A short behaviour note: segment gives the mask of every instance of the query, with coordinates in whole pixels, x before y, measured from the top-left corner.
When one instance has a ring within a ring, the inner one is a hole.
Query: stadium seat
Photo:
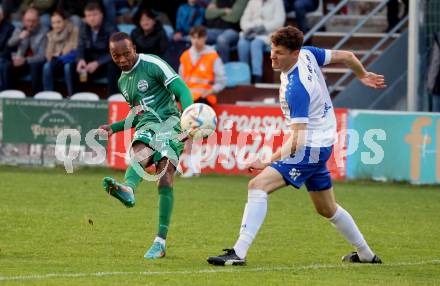
[[[118,24],[118,26],[117,26],[119,31],[122,32],[123,32],[129,35],[131,34],[132,30],[133,30],[137,27],[133,24]]]
[[[0,98],[26,98],[26,97],[25,93],[19,90],[5,90],[1,92],[0,93]]]
[[[71,100],[86,101],[99,101],[99,97],[97,94],[90,92],[81,92],[73,94],[70,98]]]
[[[167,35],[169,40],[171,40],[173,38],[174,30],[172,26],[170,25],[163,25],[163,27]]]
[[[233,87],[239,85],[249,85],[251,82],[251,77],[250,68],[248,64],[241,62],[229,62],[225,64],[226,82],[226,87]]]
[[[38,93],[34,95],[34,99],[51,100],[59,100],[63,99],[63,97],[60,93],[53,91],[41,91],[43,92],[38,92]]]
[[[109,96],[107,100],[110,102],[124,102],[126,101],[122,94],[118,93],[116,94],[112,94],[114,95]]]

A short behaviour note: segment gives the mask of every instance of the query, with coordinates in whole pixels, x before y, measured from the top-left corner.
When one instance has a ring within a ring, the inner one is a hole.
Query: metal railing
[[[388,40],[400,29],[408,22],[408,15],[407,15],[394,27],[374,46],[370,49],[368,53],[363,56],[360,60],[361,63],[365,63],[369,58],[383,46],[386,42]],[[345,74],[338,79],[335,84],[329,87],[329,92],[331,93],[341,86],[344,81],[349,78],[353,71],[349,70],[345,73]]]
[[[376,5],[373,10],[372,10],[359,21],[354,28],[350,31],[330,49],[339,49],[352,38],[355,33],[361,28],[371,19],[383,9],[384,9],[387,4],[390,0],[383,0]],[[304,41],[310,40],[313,35],[320,29],[330,21],[341,9],[351,1],[349,0],[342,0],[310,30],[304,37]],[[386,34],[380,40],[368,53],[363,56],[360,60],[363,64],[367,60],[383,46],[392,36],[408,22],[408,16],[406,16],[390,31]],[[349,70],[341,76],[336,83],[329,87],[330,93],[337,90],[341,86],[344,81],[348,79],[352,73],[351,70]]]
[[[326,15],[311,29],[308,32],[304,37],[304,42],[308,41],[313,35],[316,32],[324,26],[331,18],[349,2],[349,0],[343,0],[337,5]]]

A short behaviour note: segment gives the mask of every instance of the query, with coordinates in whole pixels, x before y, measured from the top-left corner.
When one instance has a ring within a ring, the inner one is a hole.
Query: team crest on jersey
[[[301,174],[302,173],[298,170],[294,168],[293,167],[289,173],[289,176],[295,181]]]
[[[148,88],[148,82],[145,80],[141,80],[139,81],[138,81],[137,85],[137,89],[141,92],[145,92]]]

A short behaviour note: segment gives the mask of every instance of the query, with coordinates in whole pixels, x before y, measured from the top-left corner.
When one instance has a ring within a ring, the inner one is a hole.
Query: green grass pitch
[[[335,184],[337,199],[354,217],[372,248],[382,257],[384,265],[348,265],[340,263],[340,257],[352,249],[328,222],[315,213],[306,191],[285,188],[270,196],[268,216],[248,255],[248,265],[243,267],[213,267],[206,263],[207,256],[220,254],[223,247],[231,247],[236,240],[245,202],[248,177],[210,175],[192,179],[176,179],[174,213],[168,240],[166,258],[155,261],[144,261],[143,254],[150,245],[156,232],[157,192],[154,182],[143,182],[137,194],[137,206],[129,210],[102,190],[101,181],[104,176],[111,175],[121,179],[124,173],[103,169],[84,169],[68,175],[61,169],[27,169],[12,167],[0,167],[0,285],[440,285],[440,188],[366,182]]]

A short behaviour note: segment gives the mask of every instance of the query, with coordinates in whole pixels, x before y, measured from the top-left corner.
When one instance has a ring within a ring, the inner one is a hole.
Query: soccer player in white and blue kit
[[[347,65],[364,85],[374,88],[385,88],[384,77],[367,71],[351,51],[327,50],[314,47],[302,47],[303,41],[303,33],[296,28],[289,26],[280,29],[272,35],[271,59],[273,68],[281,71],[280,104],[286,120],[291,129],[291,134],[278,151],[273,154],[270,162],[264,162],[257,160],[249,165],[250,169],[263,170],[248,183],[248,201],[245,208],[239,237],[233,248],[225,249],[226,253],[208,258],[208,263],[215,265],[241,265],[245,264],[247,252],[266,216],[268,195],[273,192],[287,185],[299,188],[304,184],[318,213],[329,220],[342,235],[355,247],[356,251],[344,256],[342,260],[346,262],[381,263],[380,258],[373,253],[351,216],[347,211],[337,204],[333,193],[331,177],[326,165],[336,141],[336,122],[334,110],[320,66],[332,63],[339,63]]]

